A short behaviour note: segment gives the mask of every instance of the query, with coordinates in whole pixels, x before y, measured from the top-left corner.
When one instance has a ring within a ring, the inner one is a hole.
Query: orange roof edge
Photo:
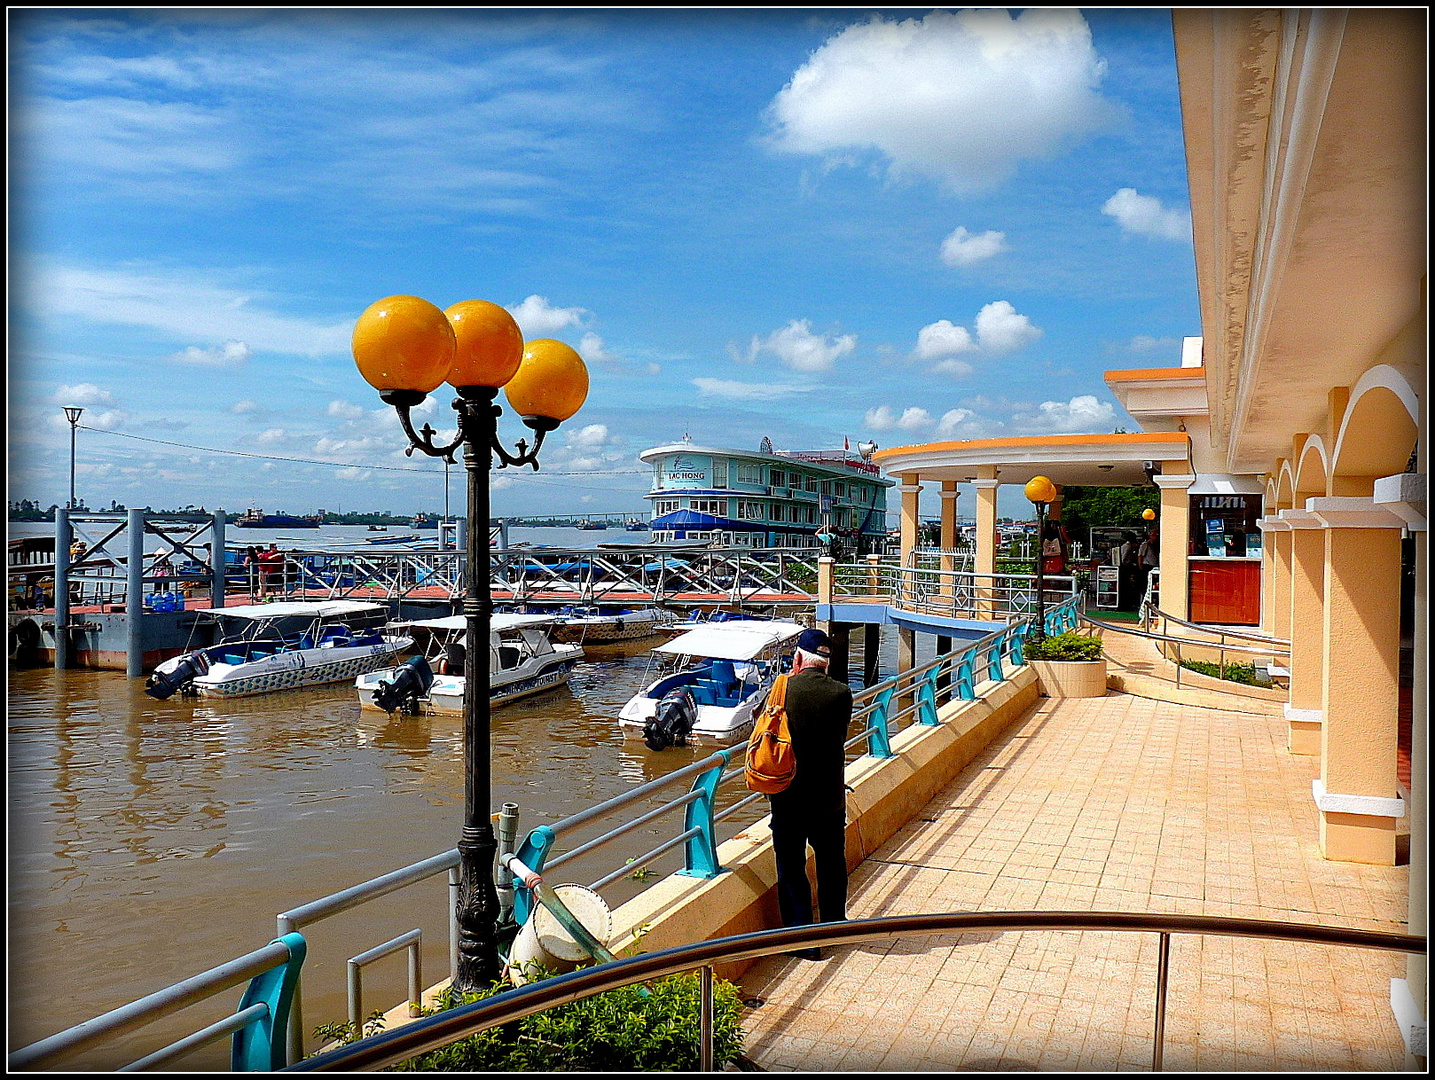
[[[1140,369],[1125,369],[1104,372],[1105,381],[1128,381],[1159,379],[1205,378],[1205,367],[1171,367]]]
[[[1065,446],[1098,445],[1104,443],[1128,444],[1139,443],[1189,443],[1189,434],[1182,432],[1138,432],[1137,433],[1077,434],[1038,436],[1021,436],[1004,438],[941,442],[888,448],[875,452],[874,458],[882,459],[900,454],[967,449],[980,449],[1013,446],[1027,447],[1044,445]]]

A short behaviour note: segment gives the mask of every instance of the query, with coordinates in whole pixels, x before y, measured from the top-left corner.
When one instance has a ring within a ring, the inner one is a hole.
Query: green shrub
[[[644,988],[640,985],[609,991],[481,1032],[393,1066],[393,1071],[493,1071],[516,1072],[581,1071],[697,1071],[701,1063],[700,1028],[701,1002],[699,977],[695,974],[680,974],[661,979]],[[714,979],[713,1061],[716,1068],[739,1058],[742,1048],[739,990],[729,981]],[[490,997],[512,988],[501,982],[484,991],[462,995],[445,990],[437,1009],[425,1010],[425,1015]],[[327,1025],[321,1033],[353,1040],[348,1024]]]
[[[1023,657],[1027,660],[1060,661],[1089,661],[1101,659],[1102,653],[1102,639],[1069,631],[1061,634],[1049,636],[1037,641],[1028,638],[1023,647]]]
[[[1234,682],[1242,685],[1261,686],[1270,686],[1269,680],[1261,675],[1254,664],[1227,663],[1223,669],[1220,665],[1198,660],[1185,660],[1180,664],[1183,668],[1201,674]]]

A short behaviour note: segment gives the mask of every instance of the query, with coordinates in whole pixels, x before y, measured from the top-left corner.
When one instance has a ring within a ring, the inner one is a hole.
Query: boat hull
[[[552,633],[553,640],[568,643],[602,643],[635,640],[664,633],[674,618],[669,612],[635,612],[612,616],[595,616],[574,618],[556,625]]]
[[[251,696],[283,690],[347,681],[392,664],[397,656],[413,644],[412,638],[392,638],[382,644],[348,647],[320,648],[283,652],[237,665],[212,664],[208,673],[193,680],[193,688],[201,697],[228,698]]]
[[[502,673],[490,680],[490,705],[500,705],[566,684],[577,661],[577,656],[553,657],[530,670],[516,669],[512,674]],[[419,702],[421,711],[432,714],[462,714],[466,679],[461,676],[436,675],[427,697]],[[379,710],[373,699],[378,683],[393,677],[395,667],[362,675],[355,683],[361,708]]]

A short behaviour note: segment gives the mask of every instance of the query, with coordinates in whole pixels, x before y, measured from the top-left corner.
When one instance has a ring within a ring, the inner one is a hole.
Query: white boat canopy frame
[[[763,626],[753,626],[749,624],[717,624],[692,630],[654,648],[652,652],[679,655],[697,656],[738,661],[750,661],[774,645],[780,645],[796,639],[806,627],[796,623],[780,623]]]
[[[491,632],[500,632],[529,627],[550,624],[557,620],[554,616],[539,614],[526,614],[496,613],[491,616],[490,626]],[[449,630],[462,631],[467,629],[467,616],[455,615],[432,619],[402,622],[391,624],[397,628],[420,627],[433,630]]]

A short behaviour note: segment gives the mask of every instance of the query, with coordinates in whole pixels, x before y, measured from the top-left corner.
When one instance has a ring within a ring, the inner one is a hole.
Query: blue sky
[[[10,498],[65,501],[70,433],[60,406],[82,405],[76,489],[90,504],[414,511],[443,507],[443,466],[405,453],[398,422],[357,374],[348,345],[354,320],[375,299],[408,292],[441,306],[476,297],[509,306],[528,336],[568,340],[589,362],[592,390],[583,410],[550,438],[540,474],[495,473],[495,513],[641,510],[649,479],[636,454],[689,433],[696,442],[754,449],[763,436],[788,449],[1048,433],[1136,430],[1100,379],[1105,369],[1178,365],[1181,337],[1200,334],[1170,16],[1166,10],[853,10],[11,11]],[[435,427],[452,426],[442,391],[422,407]],[[499,423],[510,442],[526,432],[510,415]]]

